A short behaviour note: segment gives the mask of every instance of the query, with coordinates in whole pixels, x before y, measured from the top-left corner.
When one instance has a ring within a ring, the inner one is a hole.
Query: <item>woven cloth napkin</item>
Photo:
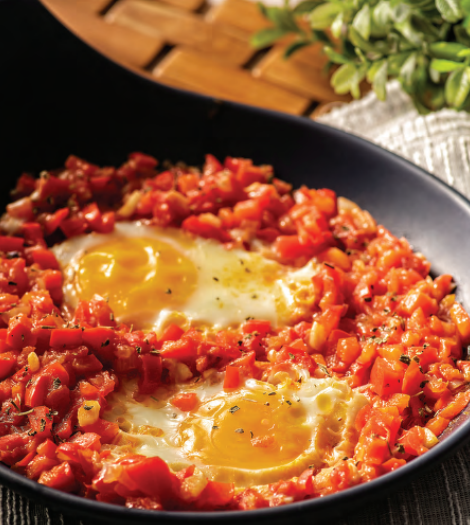
[[[386,104],[378,101],[373,93],[369,94],[363,99],[335,109],[317,120],[362,136],[406,158],[428,170],[470,198],[470,115],[447,110],[427,116],[419,116],[407,96],[402,93],[397,83],[388,84],[388,96]],[[352,514],[345,512],[348,517],[338,522],[330,521],[332,525],[470,525],[470,444],[457,452],[448,460],[401,489],[391,494],[388,498],[369,505]],[[2,525],[87,525],[91,522],[62,515],[52,508],[33,503],[4,487],[0,487],[0,516]],[[315,524],[314,513],[309,523]]]

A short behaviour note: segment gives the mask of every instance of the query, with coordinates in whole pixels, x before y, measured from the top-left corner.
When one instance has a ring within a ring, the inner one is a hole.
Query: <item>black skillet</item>
[[[132,151],[144,151],[160,159],[183,160],[190,164],[202,164],[204,154],[210,152],[221,158],[228,155],[252,158],[256,163],[272,163],[278,176],[299,185],[303,183],[313,187],[327,187],[357,202],[397,235],[405,235],[416,249],[422,251],[432,263],[434,273],[452,273],[459,285],[459,299],[470,308],[470,244],[466,238],[470,229],[470,203],[464,197],[416,166],[363,140],[309,120],[213,99],[164,87],[131,72],[104,58],[72,35],[34,0],[0,0],[0,197],[4,206],[16,178],[23,171],[38,172],[43,169],[60,167],[70,152],[99,164],[118,164]],[[247,512],[173,513],[133,510],[88,500],[49,489],[0,466],[0,483],[24,495],[75,516],[117,523],[213,524],[222,521],[226,523],[315,523],[347,515],[353,510],[389,493],[453,452],[470,438],[470,423],[464,416],[444,440],[428,453],[396,471],[371,482],[327,497],[277,508]]]

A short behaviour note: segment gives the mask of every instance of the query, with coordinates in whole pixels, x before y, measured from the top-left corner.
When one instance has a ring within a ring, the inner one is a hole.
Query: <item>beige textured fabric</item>
[[[423,117],[418,114],[408,96],[401,91],[398,82],[390,82],[387,88],[387,102],[380,102],[372,92],[359,101],[334,109],[328,114],[320,117],[318,121],[340,128],[368,139],[406,158],[434,174],[470,198],[470,114],[446,109]]]
[[[386,103],[379,102],[372,93],[362,100],[337,109],[318,120],[363,136],[409,159],[437,175],[463,193],[470,197],[470,163],[469,156],[470,134],[470,114],[447,111],[423,117],[419,116],[406,96],[402,94],[397,83],[391,83],[388,88],[389,96]],[[470,525],[470,445],[457,452],[453,457],[403,488],[393,493],[386,499],[364,507],[360,511],[353,514],[344,509],[347,518],[338,522],[330,521],[331,525]],[[32,503],[5,488],[0,486],[0,516],[2,525],[89,525],[90,521],[82,521],[57,513],[54,509]],[[315,525],[315,515],[302,521],[295,517],[298,524]]]

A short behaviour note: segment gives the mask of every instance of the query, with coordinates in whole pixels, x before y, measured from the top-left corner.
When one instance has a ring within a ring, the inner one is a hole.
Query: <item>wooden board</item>
[[[286,61],[283,57],[286,42],[292,41],[292,37],[287,37],[280,43],[260,52],[249,45],[250,38],[257,31],[270,26],[269,22],[263,17],[254,1],[246,0],[224,0],[218,5],[210,6],[210,0],[40,0],[71,30],[101,52],[162,83],[216,97],[315,118],[320,112],[327,111],[331,103],[349,101],[349,97],[335,95],[324,70],[328,59],[323,55],[319,44],[301,50]],[[311,113],[317,103],[318,109]]]

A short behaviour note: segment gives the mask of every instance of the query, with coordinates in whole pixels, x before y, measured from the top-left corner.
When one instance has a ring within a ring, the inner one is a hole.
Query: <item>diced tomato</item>
[[[205,162],[203,170],[204,175],[212,175],[219,172],[223,170],[223,167],[221,163],[214,156],[210,154],[206,154],[205,158]]]
[[[402,391],[404,372],[405,365],[403,363],[391,362],[380,357],[377,357],[372,367],[370,379],[373,389],[381,398],[391,394]]]
[[[35,337],[32,332],[32,323],[30,319],[24,315],[21,314],[10,319],[8,329],[6,341],[8,345],[16,349],[21,349],[27,346],[31,346],[35,344]]]
[[[196,407],[199,402],[198,397],[196,393],[190,392],[192,393],[182,393],[178,394],[171,399],[170,403],[177,408],[183,411],[192,411]]]
[[[50,345],[55,348],[68,348],[75,347],[79,346],[82,342],[82,329],[55,329],[51,332]]]
[[[10,466],[16,463],[27,454],[26,445],[30,439],[27,431],[23,433],[18,433],[8,434],[0,437],[0,460]]]
[[[358,358],[361,353],[361,348],[355,336],[339,339],[337,346],[337,354],[341,361],[345,363],[351,363]]]
[[[238,388],[240,384],[240,368],[232,366],[227,366],[226,368],[224,381],[223,388],[226,389],[231,389]]]
[[[26,476],[31,479],[36,480],[40,477],[43,472],[48,471],[58,464],[60,462],[54,457],[50,457],[43,455],[37,454],[28,464],[26,470]]]
[[[40,455],[45,456],[49,458],[55,458],[56,456],[57,445],[53,443],[50,439],[47,439],[41,443],[37,448],[37,453]]]
[[[175,359],[182,360],[188,360],[196,357],[197,347],[194,341],[189,338],[182,338],[175,341],[170,340],[164,342],[161,351],[162,357]]]
[[[406,460],[402,459],[392,458],[382,464],[382,468],[383,468],[385,472],[391,472],[402,466],[406,464]]]
[[[131,491],[138,490],[145,495],[152,497],[159,497],[163,501],[168,500],[173,495],[176,478],[171,472],[167,464],[160,457],[140,458],[127,465],[123,466],[125,477],[122,481]]]
[[[54,253],[50,250],[43,248],[36,248],[31,251],[32,258],[34,262],[38,264],[43,269],[52,269],[56,270],[59,269],[59,265]]]
[[[82,339],[83,343],[90,346],[93,350],[98,351],[105,349],[113,343],[115,338],[115,332],[111,328],[101,327],[94,328],[88,328],[82,332]]]
[[[298,236],[294,235],[286,236],[278,236],[273,245],[273,250],[281,260],[291,260],[296,259],[302,256],[309,254],[309,250],[305,245],[301,244]]]
[[[32,413],[28,415],[28,418],[30,423],[31,429],[34,434],[36,438],[42,438],[50,436],[52,428],[53,417],[52,410],[45,406],[35,407]]]
[[[24,239],[20,237],[0,236],[0,251],[5,252],[17,252],[22,251],[24,243]]]
[[[70,492],[74,491],[77,485],[73,472],[68,462],[65,462],[52,468],[51,470],[43,472],[39,477],[38,482],[52,488],[66,492]]]
[[[252,334],[257,333],[261,336],[264,337],[272,331],[270,321],[258,320],[248,320],[243,324],[242,329],[242,334]]]
[[[425,376],[418,362],[413,359],[406,370],[403,380],[402,390],[403,394],[414,395],[423,390],[425,378]]]
[[[456,325],[460,336],[462,340],[463,344],[470,344],[470,316],[459,303],[454,303],[450,311],[450,315],[453,321]]]
[[[179,326],[174,324],[170,324],[165,330],[160,340],[161,342],[170,341],[176,341],[181,338],[181,337],[184,333],[184,330],[180,327]]]
[[[150,169],[154,169],[158,164],[158,160],[153,157],[149,155],[139,152],[134,152],[129,155],[129,159],[133,161],[135,166],[137,170]]]
[[[422,455],[423,453],[427,452],[428,448],[424,446],[425,438],[426,440],[424,429],[418,426],[414,426],[409,430],[405,431],[402,437],[398,440],[403,446],[406,453],[416,456]]]
[[[70,238],[81,234],[85,232],[87,227],[87,224],[84,218],[80,216],[76,216],[74,217],[70,217],[61,221],[60,228],[66,237]]]
[[[421,308],[425,316],[429,316],[437,313],[438,309],[437,301],[434,299],[423,293],[418,290],[416,290],[408,293],[403,299],[400,305],[399,312],[403,315],[410,316],[413,312],[419,308]]]
[[[46,218],[44,222],[44,229],[46,234],[49,235],[56,231],[60,226],[63,220],[67,218],[70,212],[69,208],[61,208],[56,211],[52,214],[49,214]]]
[[[7,351],[9,352],[4,352],[0,354],[0,379],[4,379],[9,376],[15,367],[17,363],[17,359],[20,352],[12,351]]]
[[[449,420],[440,416],[436,416],[428,421],[426,424],[426,428],[429,428],[436,436],[440,436],[440,435],[448,426],[450,422]]]
[[[212,481],[208,481],[207,485],[199,496],[197,502],[199,507],[211,509],[215,509],[223,507],[231,501],[234,495],[234,484],[230,483],[224,483]]]
[[[140,376],[138,385],[139,393],[142,394],[152,394],[160,384],[162,372],[162,360],[160,356],[148,354],[138,356],[140,371]]]
[[[203,220],[196,216],[192,215],[184,220],[181,226],[185,230],[204,238],[215,239],[221,242],[227,242],[231,240],[230,236],[221,226],[215,225]]]

